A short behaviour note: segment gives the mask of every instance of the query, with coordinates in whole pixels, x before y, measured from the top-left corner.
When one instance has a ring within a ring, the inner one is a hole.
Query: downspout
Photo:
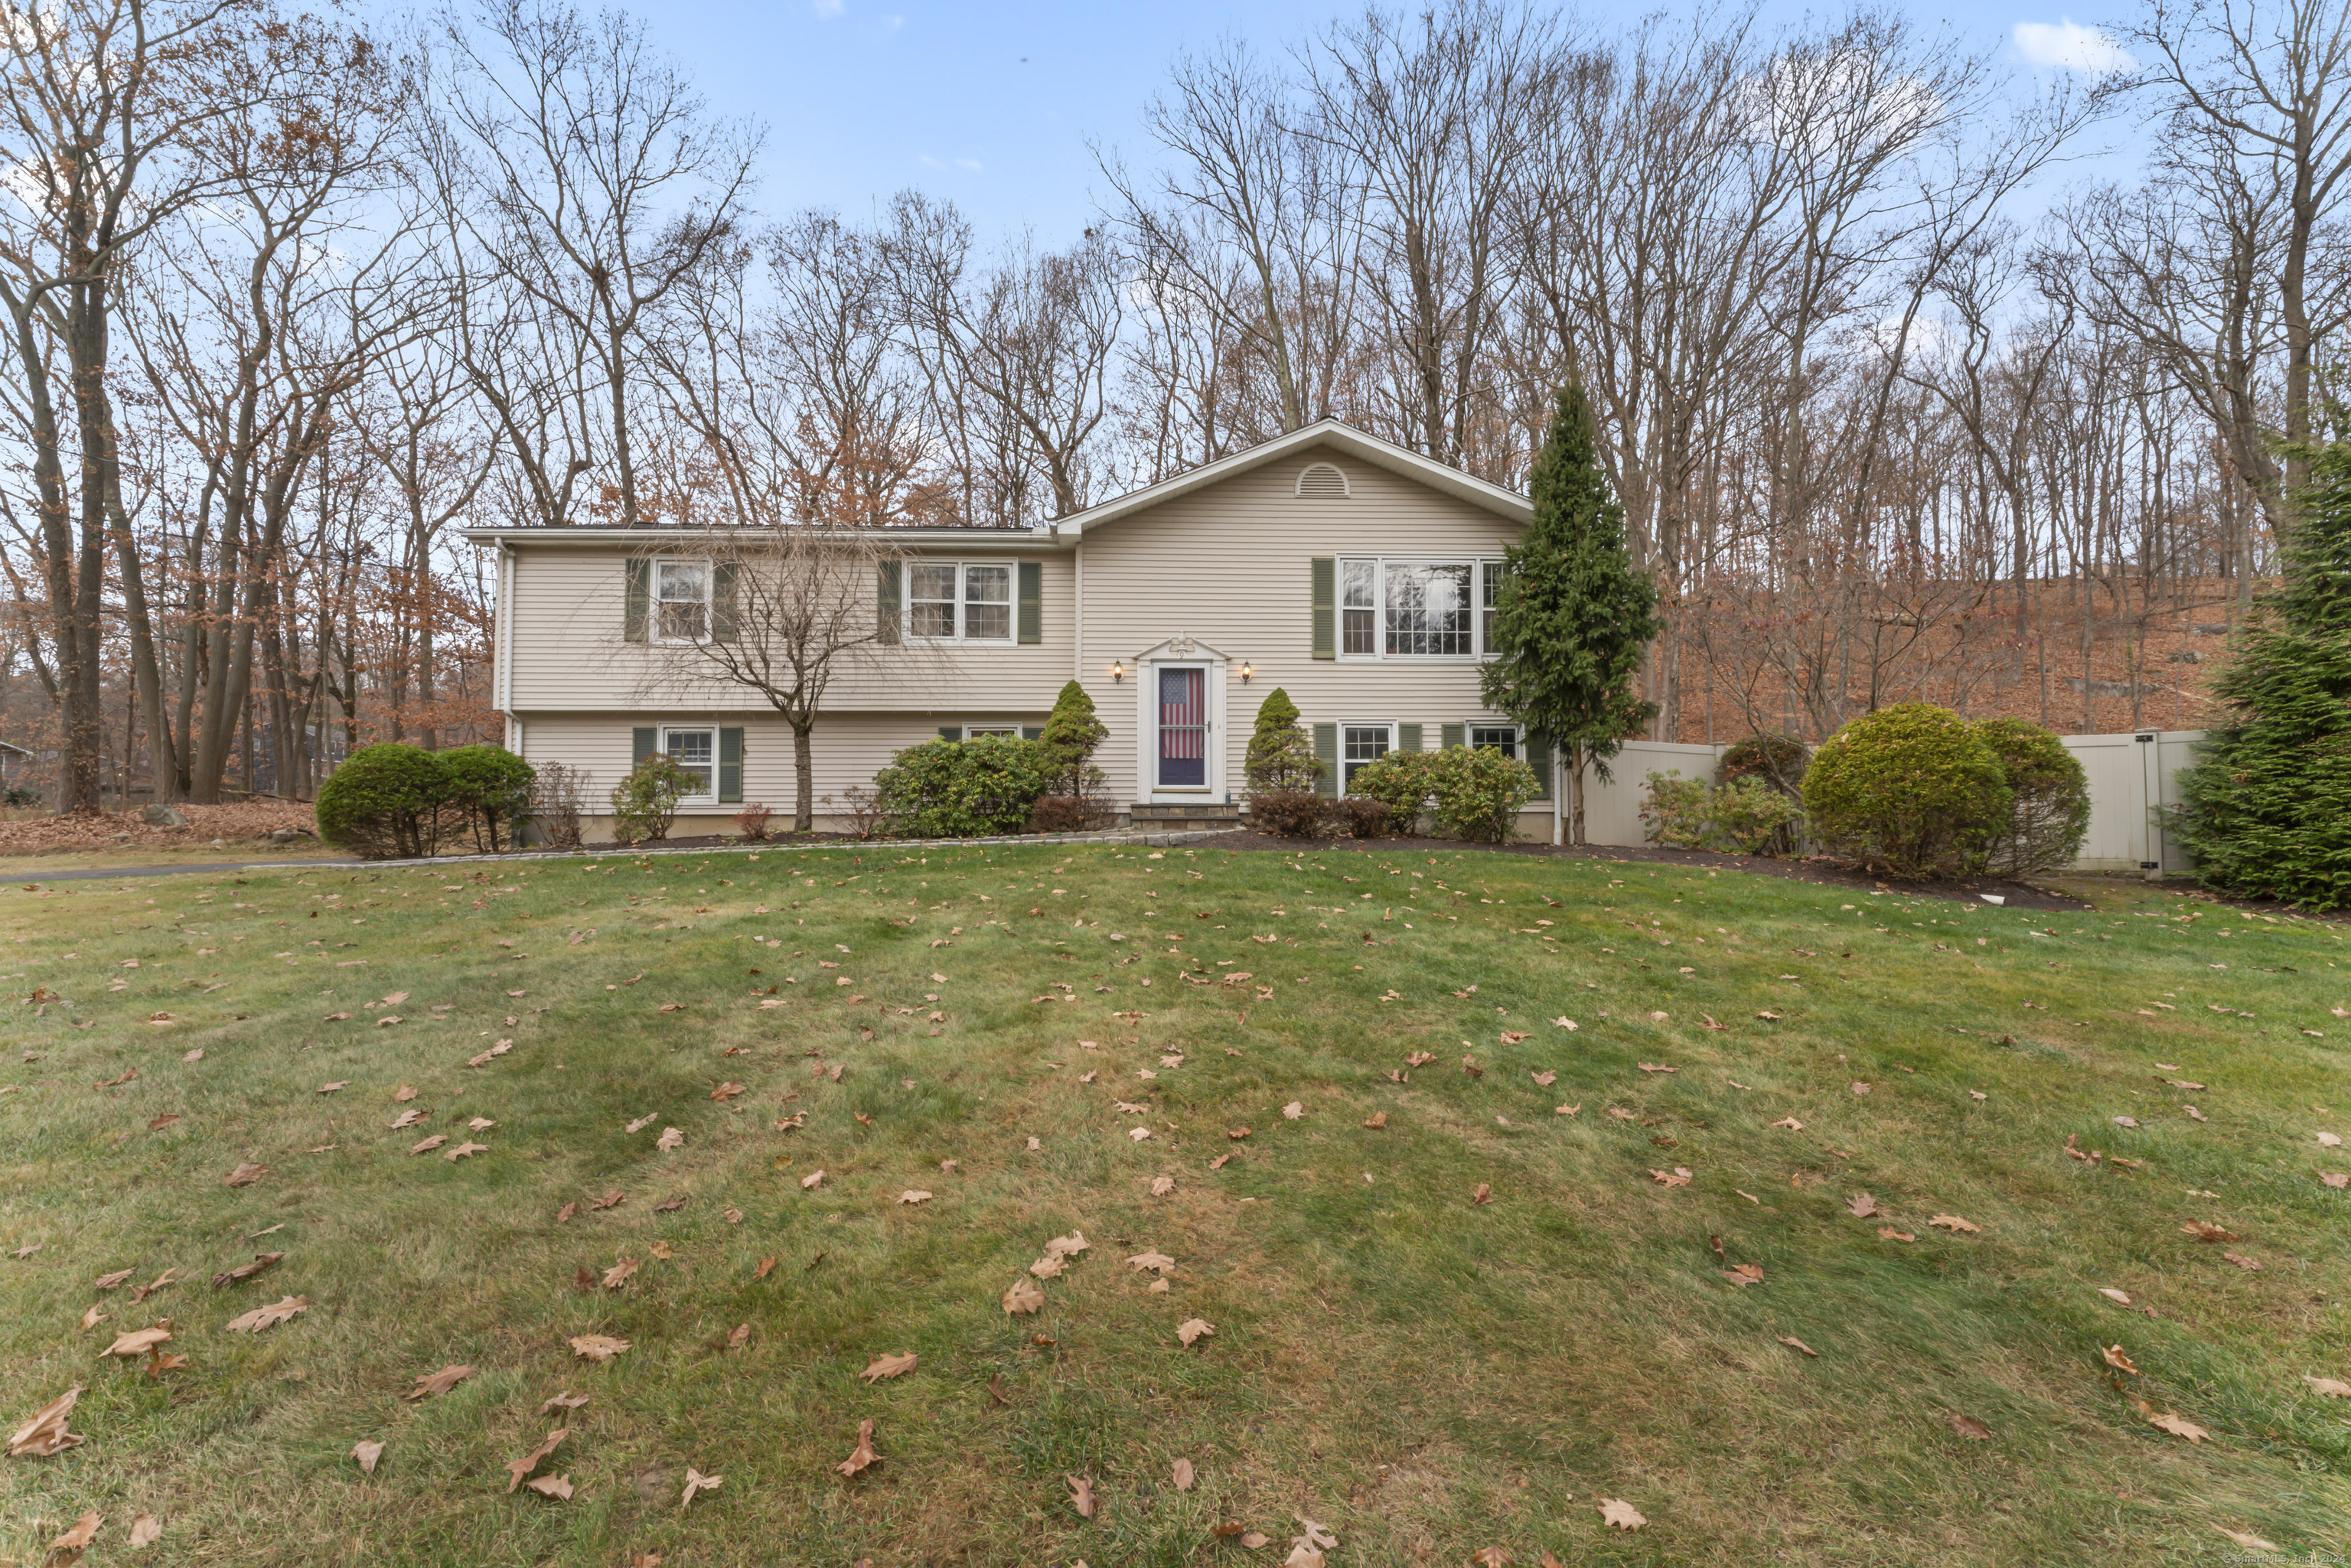
[[[1085,673],[1083,608],[1082,540],[1081,535],[1073,546],[1073,678],[1083,684]]]
[[[506,726],[506,747],[519,758],[525,755],[521,722],[512,708],[512,667],[514,617],[512,608],[513,583],[517,560],[507,539],[499,538],[496,671],[497,700]]]

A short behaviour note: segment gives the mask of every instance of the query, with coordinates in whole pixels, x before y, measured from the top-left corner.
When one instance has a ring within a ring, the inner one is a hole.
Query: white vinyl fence
[[[2179,804],[2178,773],[2190,762],[2200,730],[2061,737],[2062,742],[2080,760],[2088,780],[2092,805],[2090,830],[2072,870],[2167,874],[2189,871],[2193,862],[2162,826],[2162,810]],[[1728,747],[1638,741],[1627,743],[1611,764],[1612,781],[1604,785],[1586,775],[1586,838],[1595,845],[1638,845],[1647,841],[1640,813],[1646,799],[1646,777],[1652,772],[1710,780]]]

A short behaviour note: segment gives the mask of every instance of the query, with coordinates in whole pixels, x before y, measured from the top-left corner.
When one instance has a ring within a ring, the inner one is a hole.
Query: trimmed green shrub
[[[1494,748],[1455,746],[1429,754],[1423,768],[1429,802],[1428,810],[1440,834],[1468,841],[1503,843],[1515,838],[1518,812],[1540,794],[1541,786],[1530,766]]]
[[[1704,781],[1652,770],[1644,777],[1647,798],[1639,815],[1648,828],[1647,840],[1671,847],[1691,849],[1708,848],[1711,829],[1707,819],[1711,792]]]
[[[315,808],[320,840],[367,859],[426,857],[435,852],[454,785],[442,756],[401,743],[379,743],[353,750],[320,787]]]
[[[1812,755],[1801,739],[1785,734],[1757,733],[1729,747],[1719,763],[1715,780],[1718,785],[1727,785],[1745,777],[1760,777],[1794,800],[1801,800],[1802,783]]]
[[[2283,588],[2259,600],[2238,655],[2222,670],[2212,689],[2231,711],[2231,722],[2207,733],[2195,765],[2179,777],[2185,803],[2176,824],[2205,886],[2233,894],[2276,897],[2313,911],[2351,906],[2351,443],[2337,441],[2312,452],[2311,482],[2299,497],[2304,514],[2283,545]]]
[[[1055,781],[1054,759],[1042,741],[984,735],[964,741],[934,740],[904,749],[874,778],[880,806],[891,833],[901,837],[949,838],[1017,834],[1029,823],[1037,801]]]
[[[1649,798],[1642,811],[1643,821],[1650,823],[1649,840],[1675,847],[1765,856],[1783,854],[1792,844],[1802,812],[1797,803],[1758,773],[1750,773],[1710,789],[1701,780],[1653,772],[1646,776]]]
[[[1806,775],[1803,798],[1812,834],[1826,847],[1880,872],[1905,876],[1952,875],[1974,868],[1984,844],[2008,820],[2011,799],[1998,757],[1975,729],[1951,711],[1929,704],[1913,703],[1892,706],[1853,720],[1820,747]]]
[[[666,754],[659,753],[647,756],[610,791],[609,800],[614,819],[614,839],[620,843],[658,842],[666,838],[681,800],[699,787],[702,780]]]
[[[1039,738],[1052,777],[1048,794],[1036,801],[1029,826],[1039,832],[1077,831],[1098,828],[1108,819],[1101,800],[1105,776],[1091,760],[1093,753],[1109,731],[1098,717],[1092,699],[1080,683],[1072,679],[1062,687]]]
[[[1392,827],[1400,833],[1411,834],[1428,802],[1431,788],[1429,771],[1435,754],[1417,751],[1393,750],[1358,768],[1346,787],[1345,794],[1378,801],[1388,809]]]
[[[1252,794],[1249,802],[1251,823],[1260,831],[1279,836],[1305,838],[1318,836],[1335,802],[1311,790],[1280,790]]]
[[[2092,806],[2085,768],[2056,735],[2021,718],[1997,718],[1979,722],[1972,727],[1999,759],[2013,800],[2005,821],[1996,827],[1980,851],[1983,869],[2007,876],[2064,869],[2075,859],[2086,836]]]
[[[1245,778],[1252,795],[1313,791],[1327,772],[1327,767],[1314,754],[1311,738],[1299,722],[1299,711],[1283,688],[1275,687],[1261,701],[1245,760]]]
[[[517,829],[531,813],[537,773],[528,762],[500,746],[483,744],[450,749],[437,754],[449,778],[448,803],[471,832],[477,852],[491,852],[515,846]],[[505,843],[501,843],[500,825],[506,826]]]
[[[1087,764],[1108,731],[1097,716],[1094,703],[1081,683],[1071,679],[1061,689],[1040,737],[1052,764],[1072,772]],[[1078,794],[1075,789],[1065,789],[1062,793]]]

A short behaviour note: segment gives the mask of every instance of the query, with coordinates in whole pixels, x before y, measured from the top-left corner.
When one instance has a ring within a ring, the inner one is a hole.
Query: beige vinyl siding
[[[1171,637],[1184,634],[1224,655],[1222,774],[1217,794],[1244,795],[1243,760],[1258,706],[1275,686],[1285,688],[1301,711],[1301,722],[1385,721],[1423,726],[1423,746],[1434,750],[1443,724],[1469,722],[1480,714],[1478,664],[1464,659],[1315,660],[1311,655],[1310,563],[1314,558],[1350,555],[1464,559],[1497,556],[1516,538],[1517,528],[1504,518],[1338,452],[1318,446],[1090,531],[1083,540],[1083,680],[1111,733],[1097,756],[1114,799],[1128,800],[1144,784],[1136,658]],[[1293,494],[1300,472],[1316,463],[1331,463],[1344,472],[1352,495],[1345,499],[1308,499]],[[1124,660],[1131,672],[1123,685],[1112,685],[1112,661]],[[1245,661],[1254,676],[1244,685],[1238,672]]]
[[[505,618],[511,642],[507,708],[517,712],[691,707],[747,716],[773,711],[759,692],[715,679],[688,649],[628,643],[622,636],[626,550],[613,547],[569,547],[533,542],[515,550],[512,612]],[[1047,711],[1072,668],[1074,568],[1069,552],[1040,551],[1004,558],[1041,563],[1040,643],[867,646],[843,658],[826,702],[834,711],[885,710],[947,715],[967,711]]]
[[[788,821],[797,798],[791,732],[779,721],[711,710],[527,715],[523,723],[523,756],[535,766],[556,761],[581,769],[588,778],[582,791],[583,810],[595,824],[590,838],[609,838],[609,792],[629,768],[632,728],[641,726],[739,725],[745,731],[743,803],[710,804],[682,810],[674,835],[732,831],[732,817],[746,806],[764,802]],[[821,719],[811,737],[812,790],[819,819],[838,818],[841,800],[850,786],[868,784],[897,750],[937,737],[938,724],[909,715],[853,715]],[[970,720],[1007,719],[1041,725],[1044,715],[988,710],[963,716]]]

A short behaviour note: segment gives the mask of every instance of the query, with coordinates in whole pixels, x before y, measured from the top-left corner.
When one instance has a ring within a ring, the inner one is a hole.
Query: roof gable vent
[[[1296,482],[1295,495],[1303,498],[1329,499],[1346,498],[1351,494],[1345,474],[1334,465],[1323,462],[1310,465],[1300,475]]]

